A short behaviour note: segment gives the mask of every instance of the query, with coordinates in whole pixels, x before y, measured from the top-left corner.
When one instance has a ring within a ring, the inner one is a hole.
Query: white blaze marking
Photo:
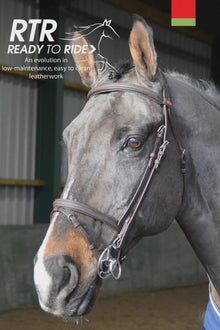
[[[38,292],[39,298],[39,302],[43,310],[59,315],[59,311],[54,311],[50,310],[47,306],[50,295],[51,288],[53,284],[52,282],[52,278],[48,271],[47,270],[44,264],[44,257],[45,249],[47,245],[54,227],[57,218],[59,214],[55,213],[53,216],[52,220],[45,237],[38,251],[37,256],[37,261],[34,267],[34,282]],[[70,178],[66,184],[65,189],[64,189],[62,194],[62,198],[67,198],[72,185],[74,180]]]
[[[37,256],[37,261],[34,267],[34,280],[39,296],[39,301],[42,308],[46,310],[46,309],[43,304],[47,304],[49,296],[49,294],[52,284],[52,279],[46,268],[44,264],[44,254],[45,248],[47,244],[55,223],[56,219],[58,215],[56,214],[50,225],[46,235],[43,242],[38,251]]]
[[[67,199],[71,188],[74,182],[74,178],[70,178],[72,177],[68,178],[64,188],[62,194],[61,198],[66,199]]]

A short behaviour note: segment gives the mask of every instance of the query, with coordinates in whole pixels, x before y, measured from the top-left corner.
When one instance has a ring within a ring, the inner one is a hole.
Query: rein
[[[148,162],[142,177],[138,186],[127,208],[119,220],[113,218],[108,216],[96,209],[90,206],[80,202],[67,199],[56,199],[53,204],[54,207],[51,213],[59,212],[65,215],[70,220],[74,227],[79,229],[82,234],[87,240],[90,243],[87,234],[77,219],[73,216],[73,212],[80,213],[92,218],[100,221],[117,231],[117,235],[111,244],[105,248],[99,257],[98,266],[98,273],[100,278],[104,279],[112,275],[115,279],[119,279],[121,275],[121,264],[125,257],[122,253],[123,248],[130,229],[133,223],[133,221],[141,206],[154,174],[157,170],[160,164],[169,143],[167,139],[167,128],[169,111],[172,104],[170,100],[166,96],[165,88],[163,91],[163,100],[154,92],[145,87],[139,86],[135,84],[118,83],[116,84],[105,84],[91,89],[88,94],[88,99],[93,96],[106,93],[119,92],[130,92],[139,93],[145,96],[162,107],[164,118],[164,123],[158,128],[156,138],[153,149],[149,156]],[[93,244],[89,244],[89,249],[95,249]]]

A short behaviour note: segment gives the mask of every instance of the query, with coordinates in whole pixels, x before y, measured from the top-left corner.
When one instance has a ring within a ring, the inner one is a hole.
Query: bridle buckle
[[[157,158],[155,161],[155,169],[157,170],[161,161],[162,158],[168,145],[169,145],[169,141],[167,140],[165,140],[161,146],[160,146]]]

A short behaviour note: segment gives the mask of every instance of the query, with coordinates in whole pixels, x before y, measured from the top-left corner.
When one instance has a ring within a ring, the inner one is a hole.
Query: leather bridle
[[[119,220],[113,218],[106,215],[94,208],[78,201],[74,201],[67,199],[56,199],[53,204],[54,208],[52,213],[57,212],[61,213],[70,220],[74,227],[79,229],[84,237],[89,241],[89,249],[95,249],[94,245],[90,243],[88,236],[78,220],[73,214],[74,212],[83,214],[93,219],[98,220],[111,227],[117,231],[117,235],[111,244],[105,248],[99,256],[98,267],[98,273],[101,278],[106,278],[111,275],[117,280],[121,274],[121,264],[125,257],[122,253],[128,234],[134,219],[141,206],[154,174],[157,170],[161,162],[162,158],[169,143],[167,139],[168,112],[173,103],[166,96],[165,88],[163,89],[162,98],[148,88],[134,84],[124,83],[116,83],[114,84],[105,84],[91,89],[88,94],[88,98],[100,94],[116,92],[129,92],[141,94],[162,107],[164,122],[158,129],[156,138],[153,149],[148,158],[147,165],[139,184],[127,208]]]

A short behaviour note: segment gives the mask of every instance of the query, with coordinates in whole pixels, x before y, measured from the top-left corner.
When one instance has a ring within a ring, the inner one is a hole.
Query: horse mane
[[[220,90],[213,82],[202,79],[196,79],[187,74],[184,74],[173,71],[166,71],[167,74],[193,87],[208,98],[219,110],[220,112]],[[127,73],[135,66],[128,61],[128,60],[124,62],[119,62],[119,63],[115,65],[115,70],[111,70],[109,74],[108,75],[108,79],[110,80],[117,81],[121,78]]]
[[[193,87],[201,93],[207,97],[207,99],[211,100],[218,109],[220,112],[220,90],[213,82],[201,79],[195,79],[190,76],[187,74],[183,74],[176,72],[171,72],[169,71],[167,72],[170,76],[182,81],[187,84]]]

